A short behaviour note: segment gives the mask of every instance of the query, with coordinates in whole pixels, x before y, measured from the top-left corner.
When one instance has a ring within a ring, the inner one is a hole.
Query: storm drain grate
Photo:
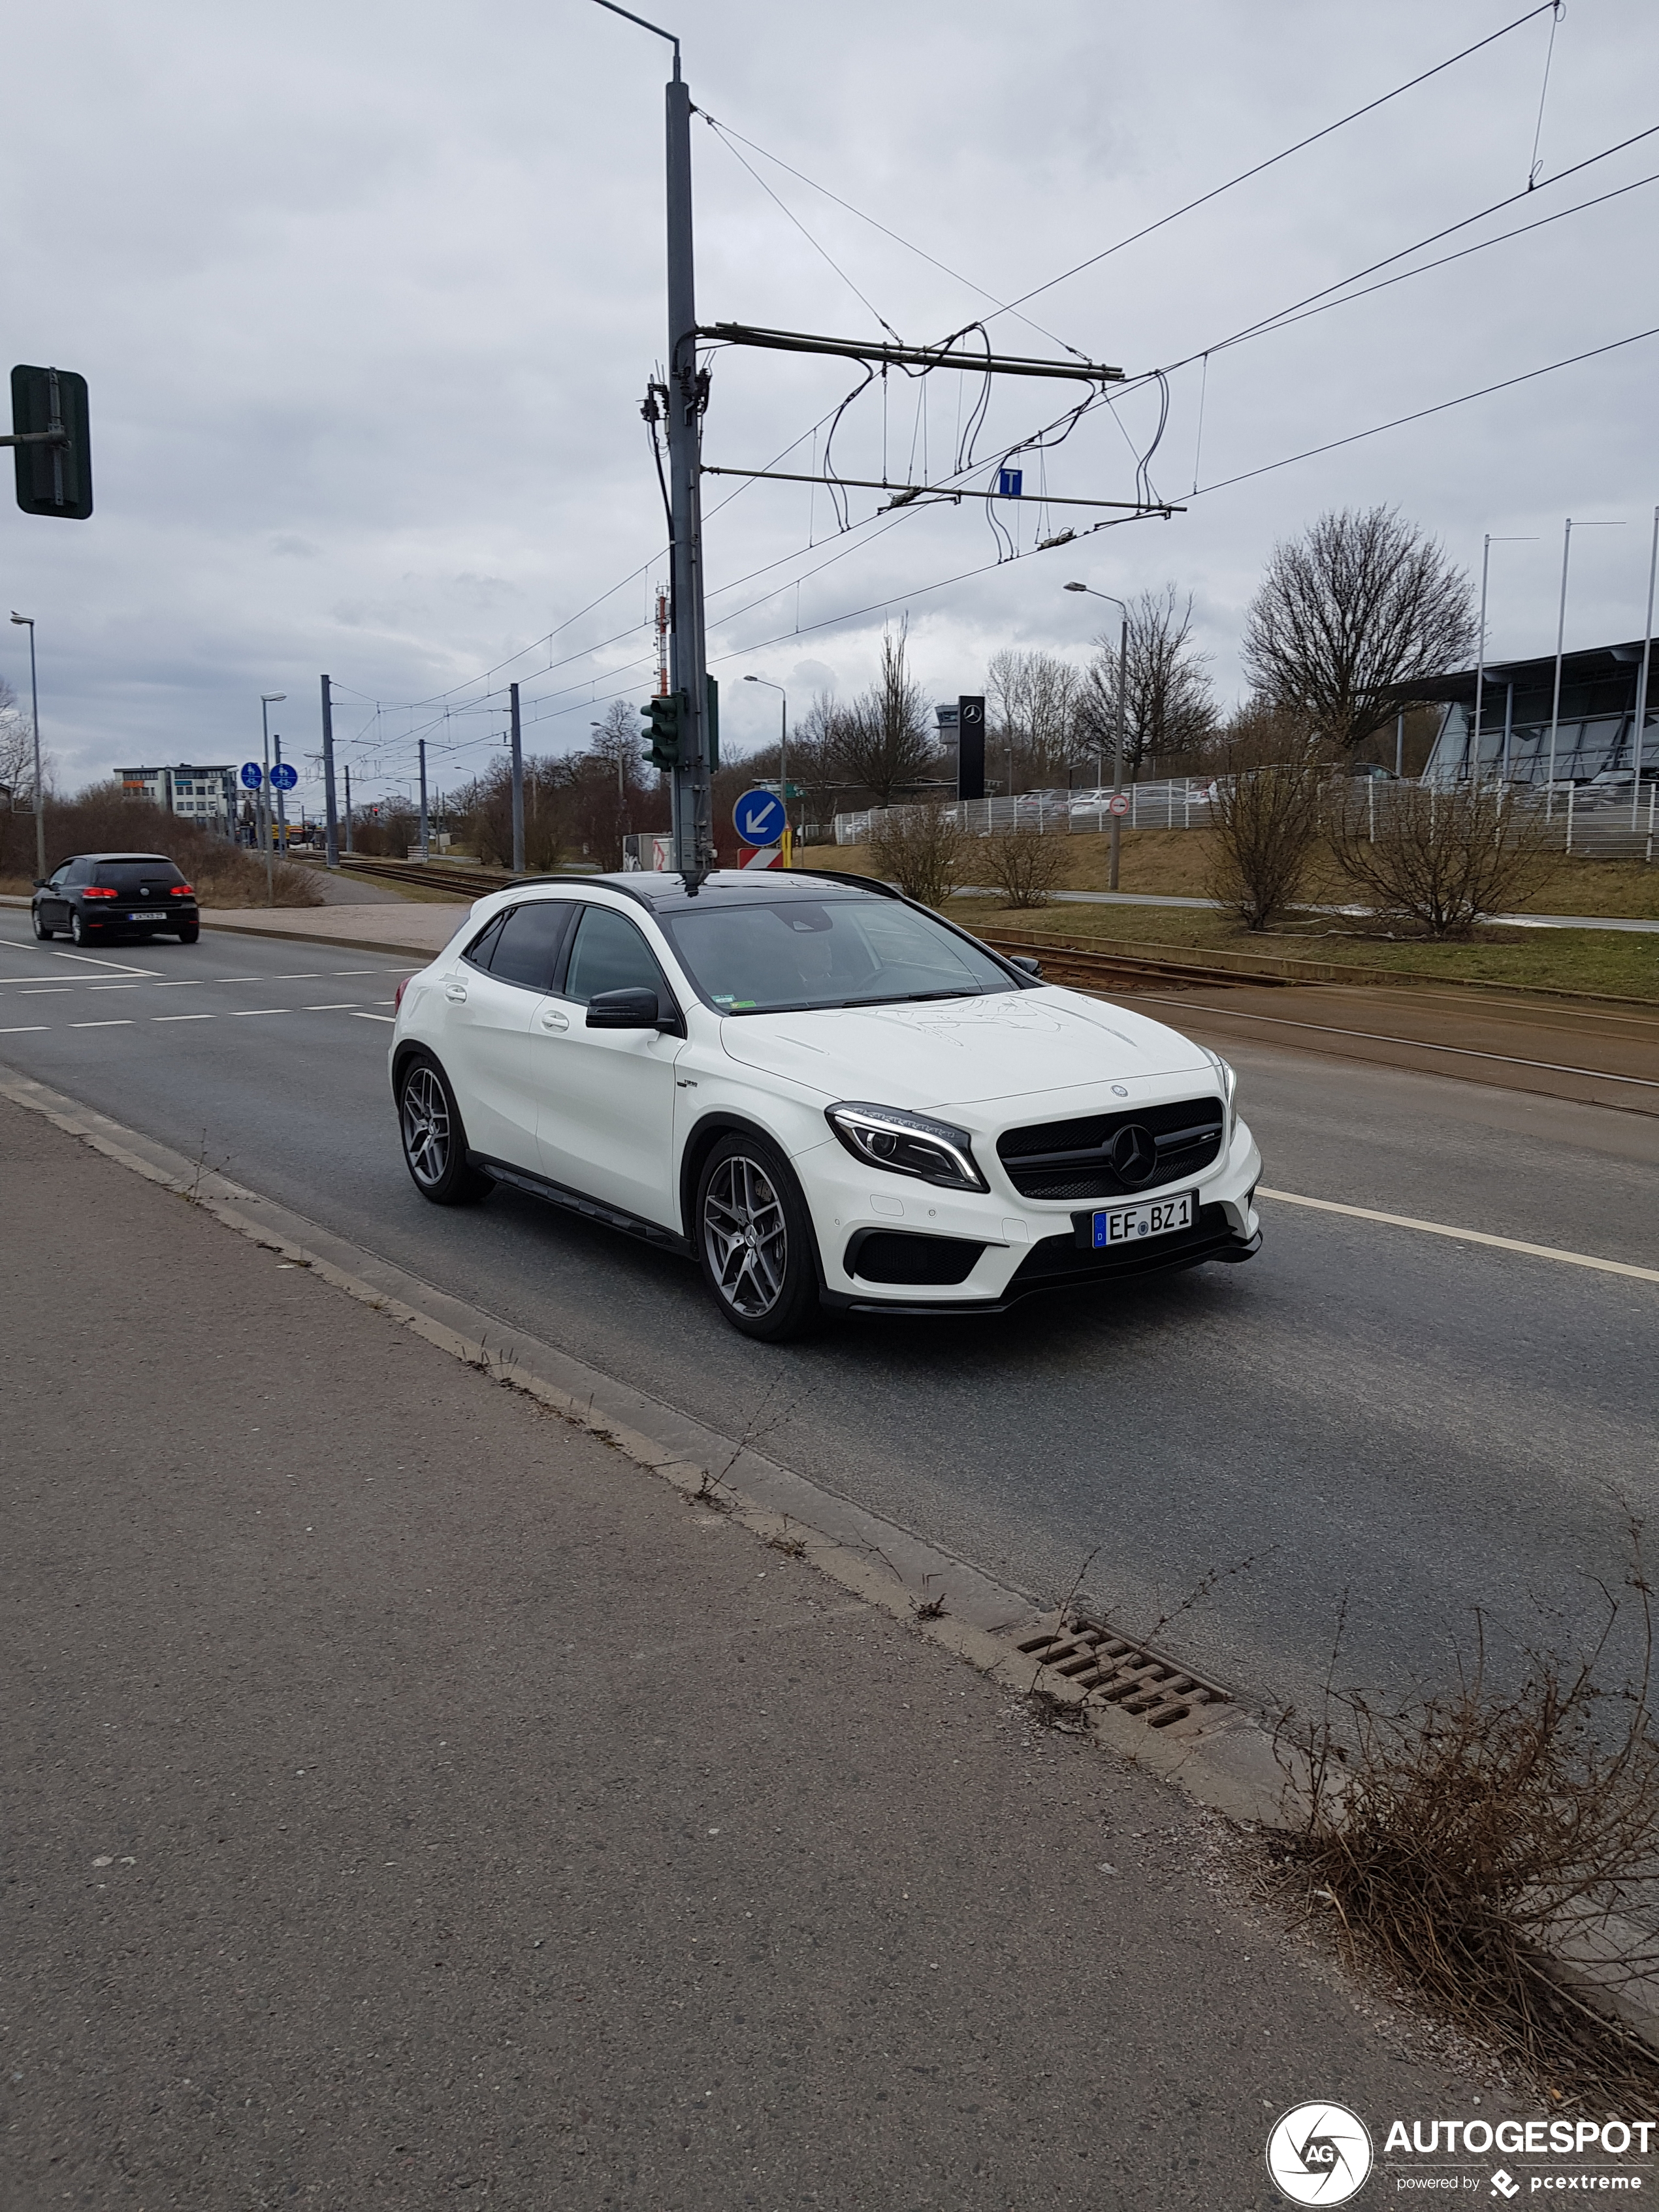
[[[1200,1709],[1231,1703],[1228,1692],[1103,1625],[1085,1620],[1070,1622],[1020,1642],[1018,1650],[1087,1692],[1090,1701],[1111,1705],[1159,1729],[1173,1726]]]

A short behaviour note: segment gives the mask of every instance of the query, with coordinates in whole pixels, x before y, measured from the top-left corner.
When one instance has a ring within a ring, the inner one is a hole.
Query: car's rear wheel
[[[703,1164],[696,1189],[696,1240],[704,1280],[726,1318],[743,1334],[777,1343],[805,1334],[820,1320],[819,1287],[811,1224],[798,1183],[781,1154],[762,1139],[735,1133],[718,1139]]]
[[[70,933],[73,943],[79,947],[92,940],[92,933],[84,922],[78,909],[71,913]]]
[[[404,1061],[398,1078],[397,1101],[400,1134],[406,1164],[417,1191],[434,1205],[476,1204],[494,1188],[490,1178],[468,1163],[465,1127],[448,1082],[436,1063],[421,1054]]]
[[[180,927],[177,933],[180,944],[193,944],[198,941],[200,932],[199,924],[192,924]]]
[[[53,940],[57,933],[55,930],[44,925],[40,909],[37,908],[32,910],[32,924],[33,934],[37,939],[49,942]]]

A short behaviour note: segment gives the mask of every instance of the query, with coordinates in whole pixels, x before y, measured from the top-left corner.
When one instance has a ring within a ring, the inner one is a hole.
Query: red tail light
[[[394,1012],[399,1011],[404,993],[412,978],[405,977],[400,981],[397,987],[394,997]]]
[[[118,894],[114,889],[99,886],[83,886],[81,890],[81,895],[83,898],[115,899]]]
[[[172,888],[169,896],[187,897],[193,895],[193,888],[188,882]]]

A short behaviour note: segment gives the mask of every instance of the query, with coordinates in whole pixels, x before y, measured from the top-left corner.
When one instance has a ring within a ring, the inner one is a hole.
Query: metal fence
[[[1603,786],[1562,784],[1547,788],[1513,783],[1506,790],[1516,814],[1543,815],[1547,846],[1581,856],[1653,860],[1659,817],[1659,784],[1648,783],[1632,823],[1629,783]],[[1111,791],[1048,789],[1007,797],[949,804],[944,817],[980,837],[1024,828],[1048,834],[1099,834],[1109,830]],[[1182,779],[1130,785],[1119,795],[1127,805],[1119,817],[1124,829],[1173,830],[1204,828],[1210,823],[1218,780]],[[1358,796],[1361,787],[1371,836],[1404,793],[1436,787],[1390,779],[1374,778],[1341,787]],[[927,811],[915,806],[837,813],[833,831],[836,845],[862,845],[889,813],[900,821]]]

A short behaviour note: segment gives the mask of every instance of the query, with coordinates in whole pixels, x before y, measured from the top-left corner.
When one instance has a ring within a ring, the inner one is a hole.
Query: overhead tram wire
[[[1659,335],[1659,325],[1650,328],[1504,380],[1365,429],[1204,486],[1191,496],[1202,496],[1406,425],[1627,347]]]
[[[1504,26],[1385,93],[1240,173],[1005,304],[985,319],[992,320],[1003,313],[1017,313],[1025,303],[1176,222],[1422,85],[1555,8],[1557,0],[1543,1]]]

